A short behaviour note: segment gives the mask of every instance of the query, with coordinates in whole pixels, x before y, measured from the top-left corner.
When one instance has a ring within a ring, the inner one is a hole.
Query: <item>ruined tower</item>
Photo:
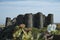
[[[38,14],[33,15],[33,19],[34,27],[41,28],[43,28],[43,14],[40,12],[36,13]]]
[[[23,24],[24,18],[23,20],[24,15],[18,15],[16,19],[16,25],[18,25]]]
[[[12,19],[12,25],[16,24],[16,17]]]
[[[20,15],[22,14],[18,15],[15,19],[14,17],[11,21],[11,18],[9,17],[6,18],[6,22],[5,26],[16,25],[25,24],[27,28],[28,27],[35,27],[41,29],[39,28],[48,27],[46,26],[53,23],[53,14],[48,14],[48,16],[46,16],[40,12],[39,12],[35,14],[30,13],[24,14],[26,15]]]
[[[6,17],[5,27],[8,26],[12,25],[12,22],[10,17]]]
[[[43,27],[46,27],[46,22],[45,24],[46,20],[46,17],[43,13]]]
[[[48,25],[53,23],[53,14],[48,14],[47,18],[45,19],[47,19],[46,23],[47,21],[47,25]]]
[[[32,18],[33,20],[32,13],[28,13],[30,14],[25,14],[24,18],[24,22],[27,28],[28,27],[33,27],[33,23]]]

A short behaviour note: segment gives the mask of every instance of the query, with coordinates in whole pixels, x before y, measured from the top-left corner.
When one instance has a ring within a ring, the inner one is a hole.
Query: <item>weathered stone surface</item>
[[[37,18],[36,15],[37,14],[33,14],[33,27],[39,28],[37,26],[37,20],[39,20],[35,18]]]
[[[48,27],[46,26],[53,23],[53,14],[48,14],[48,16],[46,16],[40,12],[39,12],[35,14],[30,13],[24,14],[26,15],[18,15],[15,19],[14,17],[11,21],[11,18],[7,17],[6,19],[6,23],[5,26],[14,25],[15,24],[16,25],[25,24],[27,28],[28,27],[34,27],[39,28]]]
[[[40,11],[38,14],[37,12],[37,17],[39,14],[39,19],[38,24],[39,22],[39,28],[43,28],[43,15]]]
[[[48,14],[47,18],[45,19],[47,19],[46,23],[47,21],[47,25],[48,25],[53,23],[53,14]]]
[[[11,18],[10,17],[6,17],[6,21],[5,26],[9,26],[12,25]]]
[[[32,20],[33,16],[32,18],[32,13],[28,14],[25,14],[24,18],[24,22],[26,25],[26,27],[33,27],[33,22]]]
[[[16,17],[12,19],[12,25],[16,24]]]
[[[24,15],[18,15],[16,19],[16,25],[24,24],[23,23],[24,20],[23,19]]]
[[[36,13],[38,14],[33,15],[33,19],[34,27],[41,28],[43,28],[43,14],[40,12]]]

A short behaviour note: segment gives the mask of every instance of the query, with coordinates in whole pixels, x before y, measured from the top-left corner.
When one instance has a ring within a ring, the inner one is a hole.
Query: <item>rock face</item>
[[[43,15],[43,27],[46,27],[46,17],[47,16]]]
[[[14,17],[12,21],[11,18],[7,17],[6,19],[6,23],[5,26],[9,26],[15,24],[15,25],[24,24],[27,26],[25,27],[32,27],[41,28],[45,27],[49,24],[53,23],[53,14],[48,14],[48,16],[46,16],[40,12],[39,12],[35,14],[29,13],[28,13],[24,15],[18,15],[15,19]]]

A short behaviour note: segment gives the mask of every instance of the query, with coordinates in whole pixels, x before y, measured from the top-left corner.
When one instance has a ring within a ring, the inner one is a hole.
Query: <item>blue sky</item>
[[[58,1],[59,3],[60,0],[0,0],[1,2],[4,1],[52,1],[50,2],[54,1],[52,2]]]
[[[60,23],[60,18],[59,20],[60,14],[60,0],[34,0],[36,1],[32,0],[0,0],[0,24],[4,24],[5,22],[5,18],[8,17],[14,18],[15,17],[20,14],[31,13],[36,14],[34,13],[41,12],[46,15],[48,15],[50,13],[54,14],[54,22],[56,23]]]

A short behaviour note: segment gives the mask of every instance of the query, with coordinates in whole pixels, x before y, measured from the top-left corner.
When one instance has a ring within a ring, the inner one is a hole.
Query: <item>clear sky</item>
[[[0,0],[0,24],[4,24],[5,22],[5,18],[8,17],[14,18],[15,17],[20,14],[31,13],[36,14],[34,13],[41,12],[46,15],[48,15],[50,13],[54,14],[54,22],[56,23],[60,23],[60,18],[59,20],[60,14],[60,0]]]

